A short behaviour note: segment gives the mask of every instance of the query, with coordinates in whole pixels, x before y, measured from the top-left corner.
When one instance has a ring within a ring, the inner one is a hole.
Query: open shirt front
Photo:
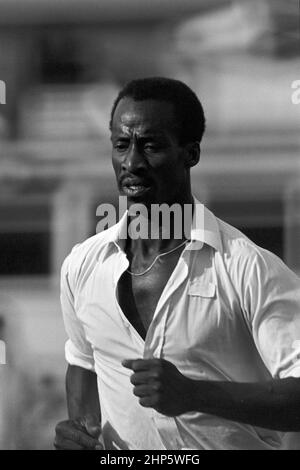
[[[61,299],[63,315],[68,338],[65,349],[67,363],[97,372],[103,436],[106,449],[276,449],[281,448],[283,433],[238,423],[195,411],[173,418],[167,417],[151,409],[142,407],[133,393],[130,378],[132,372],[120,365],[123,359],[156,357],[170,361],[186,376],[192,379],[240,382],[263,382],[273,378],[300,377],[300,279],[275,255],[257,246],[239,231],[217,218],[195,198],[196,205],[190,239],[163,291],[144,341],[122,312],[117,300],[117,282],[129,265],[124,249],[124,240],[119,236],[127,225],[127,212],[115,226],[92,237],[74,248],[63,264],[61,282]]]

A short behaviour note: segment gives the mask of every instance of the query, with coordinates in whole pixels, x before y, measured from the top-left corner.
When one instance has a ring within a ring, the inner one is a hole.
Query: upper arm
[[[243,308],[251,327],[254,340],[264,362],[274,378],[282,378],[291,376],[300,377],[300,279],[275,255],[263,249],[257,251],[247,260],[243,283]]]
[[[61,305],[64,323],[68,339],[65,346],[65,351],[66,359],[69,364],[81,367],[89,370],[94,371],[94,362],[93,351],[91,345],[87,339],[85,333],[83,326],[76,313],[74,294],[75,287],[74,270],[72,270],[72,252],[64,262],[61,271]]]

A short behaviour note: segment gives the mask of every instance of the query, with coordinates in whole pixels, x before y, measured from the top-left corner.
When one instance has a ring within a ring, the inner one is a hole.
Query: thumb
[[[87,431],[91,436],[97,439],[99,436],[101,432],[101,425],[100,420],[98,416],[93,414],[89,414],[84,417],[84,424]]]

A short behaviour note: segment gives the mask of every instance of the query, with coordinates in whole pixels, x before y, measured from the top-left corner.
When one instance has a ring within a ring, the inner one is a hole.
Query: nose
[[[146,167],[146,163],[144,157],[137,144],[138,143],[133,143],[130,147],[128,152],[125,157],[122,163],[122,170],[126,171],[129,173],[137,173],[141,170],[144,170]]]

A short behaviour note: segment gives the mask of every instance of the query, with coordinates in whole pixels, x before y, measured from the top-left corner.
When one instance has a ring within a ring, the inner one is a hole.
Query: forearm
[[[300,379],[289,378],[280,380],[273,380],[262,383],[241,383],[209,381],[194,381],[191,390],[191,394],[187,399],[189,411],[198,411],[215,415],[230,420],[252,425],[285,432],[292,431],[300,431]]]
[[[75,366],[69,365],[67,370],[66,379],[66,389],[68,413],[70,419],[74,419],[90,414],[99,416],[99,422],[101,417],[97,383],[97,377],[94,372]]]

